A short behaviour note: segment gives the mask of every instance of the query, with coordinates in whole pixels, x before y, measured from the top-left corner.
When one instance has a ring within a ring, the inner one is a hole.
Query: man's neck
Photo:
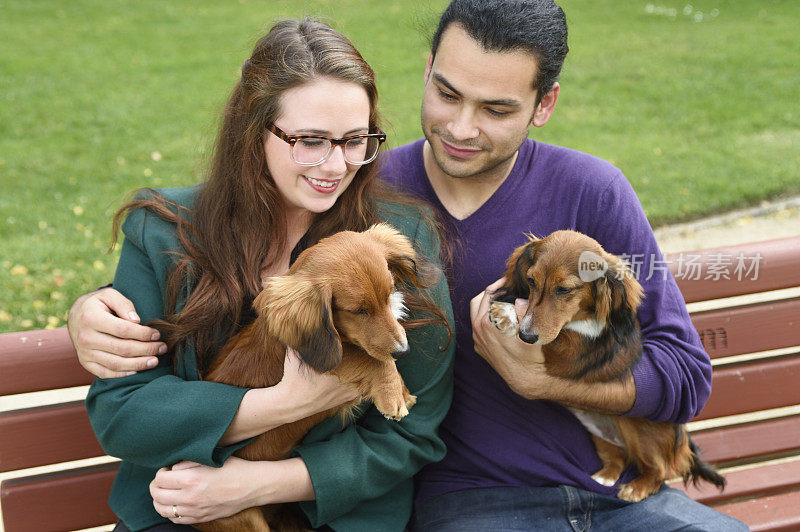
[[[444,173],[435,161],[429,144],[426,139],[423,148],[423,158],[425,170],[432,187],[438,198],[449,214],[458,220],[465,220],[487,202],[509,176],[514,166],[519,152],[515,153],[509,160],[483,173],[468,177],[456,178]]]

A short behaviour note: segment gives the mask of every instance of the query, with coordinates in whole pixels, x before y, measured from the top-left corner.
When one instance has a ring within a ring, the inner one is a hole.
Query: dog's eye
[[[357,310],[352,310],[348,312],[351,312],[352,314],[361,315],[368,315],[368,311],[366,309],[362,308],[361,308]]]
[[[536,284],[534,280],[530,278],[528,278],[527,281],[531,289],[535,289],[536,288]]]
[[[559,286],[555,290],[555,294],[558,295],[564,295],[570,293],[573,289]]]

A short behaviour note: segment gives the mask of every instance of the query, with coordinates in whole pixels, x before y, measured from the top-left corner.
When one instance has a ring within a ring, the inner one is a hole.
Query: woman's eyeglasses
[[[378,129],[376,133],[360,134],[342,138],[335,138],[313,135],[289,135],[273,124],[268,127],[268,130],[290,145],[291,155],[295,163],[306,166],[314,166],[324,163],[329,157],[336,145],[342,146],[344,158],[347,163],[354,165],[362,165],[372,162],[377,156],[379,147],[386,139],[386,135]]]

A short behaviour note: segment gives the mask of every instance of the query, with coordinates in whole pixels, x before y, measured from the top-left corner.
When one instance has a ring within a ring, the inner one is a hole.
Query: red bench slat
[[[720,492],[715,486],[704,482],[696,487],[690,484],[684,488],[681,483],[676,483],[672,486],[682,489],[692,498],[706,505],[715,505],[729,501],[747,498],[769,496],[800,489],[800,460],[757,467],[750,469],[730,472],[725,475],[728,483],[724,491]]]
[[[691,317],[692,321],[700,336],[704,347],[712,359],[716,358],[796,346],[800,344],[800,297],[781,301],[749,305],[735,308],[694,313]]]
[[[703,459],[711,463],[726,463],[744,460],[761,456],[778,455],[794,451],[800,451],[800,416],[789,417],[749,423],[749,424],[696,432],[692,432],[692,438],[701,450]]]
[[[66,328],[62,327],[54,329],[0,334],[0,395],[10,395],[29,392],[55,389],[90,384],[94,378],[80,366]]]
[[[0,413],[0,472],[9,471],[94,457],[105,455],[91,428],[83,401],[68,403]]]
[[[717,368],[713,373],[712,394],[704,409],[695,419],[700,420],[800,404],[800,356],[788,356],[775,359]]]
[[[800,254],[800,238],[790,237],[786,238],[704,250],[671,254],[667,255],[666,260],[670,261],[669,266],[687,303],[708,300],[800,286],[800,269],[797,265],[797,259]],[[738,257],[743,256],[747,267],[753,262],[757,253],[761,254],[757,275],[753,271],[748,276],[746,271],[735,273]],[[700,255],[699,279],[692,279],[699,270],[691,270],[687,263],[680,264],[680,257],[685,261],[695,255]],[[715,263],[728,271],[729,280],[722,277],[715,280],[714,270],[709,268]],[[730,264],[724,264],[721,260],[731,260]]]
[[[77,470],[19,478],[3,481],[0,491],[4,526],[8,532],[40,532],[46,530],[71,530],[87,528],[114,523],[117,519],[106,503],[119,464],[114,463],[88,467]]]
[[[715,509],[735,518],[745,522],[750,526],[752,532],[797,532],[800,528],[800,490],[788,493],[716,506]]]

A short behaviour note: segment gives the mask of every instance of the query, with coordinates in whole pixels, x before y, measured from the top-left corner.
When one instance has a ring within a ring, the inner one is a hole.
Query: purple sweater
[[[469,301],[504,273],[505,261],[513,249],[526,241],[525,231],[542,237],[558,229],[574,229],[597,239],[609,253],[627,256],[647,294],[639,311],[644,340],[642,361],[633,369],[637,396],[628,416],[683,423],[697,415],[710,395],[711,364],[691,323],[681,295],[665,264],[638,198],[621,171],[603,160],[572,150],[526,139],[511,174],[488,201],[464,221],[453,219],[438,200],[423,169],[423,139],[387,152],[384,175],[396,186],[431,203],[454,228],[459,240],[453,259],[450,288],[456,323],[455,383],[452,406],[439,431],[449,450],[443,461],[429,465],[417,475],[417,500],[425,500],[447,492],[479,487],[571,485],[612,496],[617,490],[595,483],[590,477],[601,465],[590,438],[578,420],[565,408],[551,401],[525,399],[511,391],[495,371],[474,351],[469,316]]]

